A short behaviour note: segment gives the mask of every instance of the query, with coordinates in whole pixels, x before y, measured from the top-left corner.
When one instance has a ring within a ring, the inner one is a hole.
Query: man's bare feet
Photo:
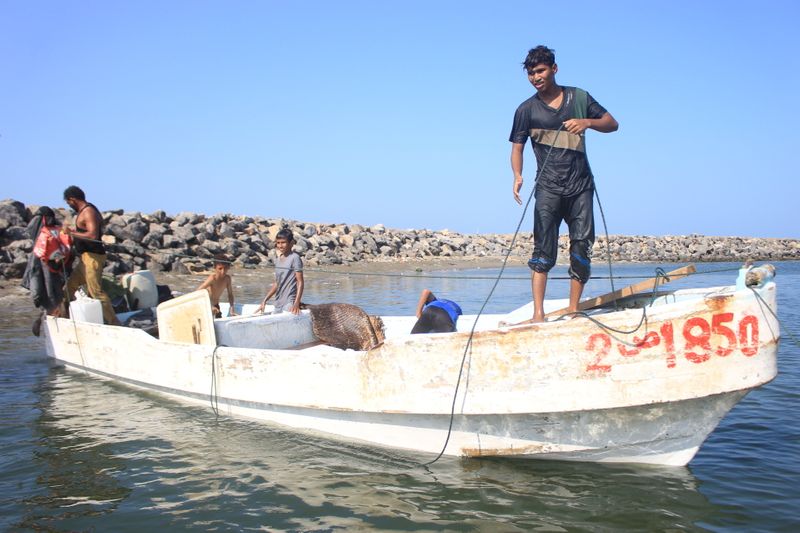
[[[511,325],[516,326],[521,325],[532,324],[543,323],[547,321],[543,318],[538,319],[536,318],[532,318],[517,323],[511,324],[505,324],[507,325]]]

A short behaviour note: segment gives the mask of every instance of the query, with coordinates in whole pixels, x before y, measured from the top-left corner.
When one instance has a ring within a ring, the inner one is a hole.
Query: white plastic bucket
[[[79,298],[70,303],[70,317],[78,322],[83,322],[99,324],[103,324],[103,317],[102,304],[100,300],[89,298]]]
[[[128,302],[131,310],[144,309],[158,306],[158,292],[156,280],[152,273],[148,270],[140,270],[123,276],[121,281],[128,294]]]

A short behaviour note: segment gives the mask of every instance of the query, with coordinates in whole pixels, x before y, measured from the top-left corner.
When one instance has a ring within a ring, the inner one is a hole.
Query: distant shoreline
[[[512,234],[462,234],[446,230],[441,231],[387,228],[380,224],[369,227],[353,224],[327,224],[281,219],[223,214],[211,216],[186,212],[171,216],[162,211],[149,214],[114,210],[104,212],[104,240],[107,244],[108,258],[105,273],[115,275],[142,269],[183,274],[205,271],[210,267],[215,254],[224,253],[237,268],[254,269],[273,265],[276,254],[273,238],[279,229],[287,227],[293,232],[296,242],[295,249],[309,267],[343,268],[369,264],[373,271],[384,264],[395,268],[406,263],[416,268],[425,263],[447,268],[448,264],[500,267],[512,240]],[[800,240],[784,238],[718,237],[699,235],[677,236],[639,236],[611,235],[607,245],[605,236],[598,237],[593,248],[594,262],[606,261],[609,249],[612,261],[630,263],[740,262],[800,260]],[[27,206],[15,200],[0,201],[0,277],[7,279],[21,278],[34,243],[25,229],[38,206]],[[509,265],[525,265],[532,249],[532,234],[524,231],[518,235],[508,261]],[[559,237],[559,264],[568,262],[568,236]],[[70,219],[65,209],[55,209],[60,220]]]

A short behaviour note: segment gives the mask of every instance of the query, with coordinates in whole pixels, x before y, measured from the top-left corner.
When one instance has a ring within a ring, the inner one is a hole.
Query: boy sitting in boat
[[[228,272],[230,268],[230,262],[224,255],[220,254],[215,256],[214,261],[214,270],[203,283],[199,286],[197,290],[206,290],[209,292],[214,318],[222,318],[222,315],[219,301],[223,291],[227,290],[229,306],[229,316],[235,316],[236,314],[234,307],[234,298],[232,286],[232,279]]]
[[[275,264],[275,279],[255,314],[263,314],[266,303],[271,297],[275,296],[274,309],[273,313],[290,312],[296,315],[300,313],[300,304],[303,293],[304,284],[302,260],[298,254],[292,250],[294,243],[293,234],[288,228],[284,228],[277,232],[275,242],[278,254]]]
[[[427,333],[455,332],[457,320],[462,313],[460,306],[451,300],[439,299],[428,289],[424,289],[421,293],[416,310],[416,315],[418,319],[411,332],[412,334]]]

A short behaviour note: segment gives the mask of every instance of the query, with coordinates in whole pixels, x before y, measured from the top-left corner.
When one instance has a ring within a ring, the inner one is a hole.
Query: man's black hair
[[[213,262],[214,265],[220,264],[228,266],[230,266],[232,263],[225,254],[221,253],[219,253],[214,255]]]
[[[85,201],[85,194],[83,190],[77,186],[71,185],[64,190],[63,197],[65,201],[69,198],[75,198],[81,201]]]
[[[538,64],[544,64],[551,67],[555,64],[555,57],[554,50],[550,49],[543,45],[536,46],[537,47],[530,49],[524,62],[523,63],[523,67],[525,70],[529,70],[533,68]]]
[[[290,242],[294,240],[293,235],[290,229],[285,227],[283,228],[277,232],[276,236],[276,240],[279,239],[283,239]]]

